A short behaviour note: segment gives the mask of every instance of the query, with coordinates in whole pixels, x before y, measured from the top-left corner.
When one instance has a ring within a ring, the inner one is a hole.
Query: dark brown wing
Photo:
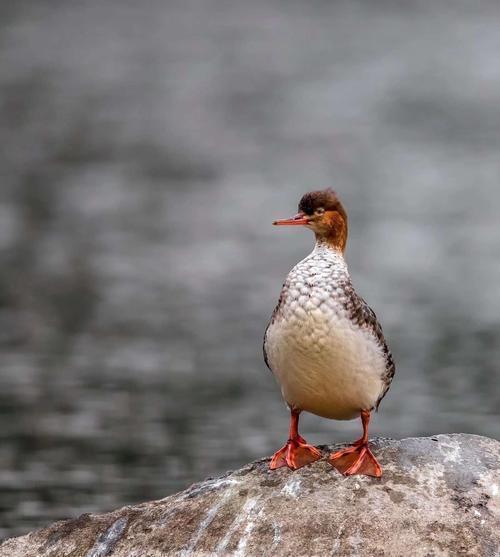
[[[287,280],[283,285],[278,302],[274,310],[270,320],[265,330],[263,340],[263,354],[265,363],[268,368],[272,372],[268,359],[266,349],[266,338],[267,332],[271,324],[273,324],[279,313],[283,304],[284,298],[288,289],[288,285]]]
[[[390,386],[396,370],[395,363],[392,356],[385,339],[382,328],[377,319],[375,312],[371,309],[363,298],[357,294],[350,283],[346,288],[347,297],[349,301],[346,307],[350,314],[351,319],[361,327],[369,329],[374,334],[383,350],[386,360],[386,370],[383,378],[384,386],[383,390],[376,403],[377,411],[380,403],[386,394]]]
[[[266,339],[267,331],[271,323],[271,321],[267,326],[264,335],[263,344],[262,349],[263,347],[263,353],[264,361],[269,370],[272,372],[272,370],[269,364],[269,363],[266,350]]]

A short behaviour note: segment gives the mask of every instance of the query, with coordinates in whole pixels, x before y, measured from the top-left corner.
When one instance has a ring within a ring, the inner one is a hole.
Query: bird
[[[368,434],[371,413],[379,407],[391,384],[395,373],[395,363],[384,336],[382,328],[374,312],[354,288],[344,256],[348,237],[348,218],[347,213],[336,192],[331,188],[309,192],[302,196],[295,217],[273,221],[275,226],[301,226],[315,232],[315,245],[311,253],[291,269],[284,283],[278,301],[264,335],[263,349],[265,362],[281,386],[282,395],[290,410],[290,432],[286,444],[273,455],[269,466],[272,470],[286,466],[294,470],[320,459],[323,455],[317,448],[307,443],[298,431],[299,415],[304,411],[329,419],[346,420],[361,418],[363,433],[352,445],[330,454],[327,461],[345,477],[357,474],[381,478],[382,468],[369,447]]]

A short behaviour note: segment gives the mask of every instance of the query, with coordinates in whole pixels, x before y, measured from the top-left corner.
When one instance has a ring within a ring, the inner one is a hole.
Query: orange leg
[[[362,410],[361,417],[363,428],[363,436],[352,444],[352,446],[336,452],[330,455],[329,460],[330,464],[343,474],[347,476],[351,475],[360,474],[377,477],[382,477],[382,470],[378,462],[368,446],[368,429],[370,418],[370,411]]]
[[[298,433],[298,424],[300,411],[295,410],[291,410],[290,432],[288,441],[280,450],[275,453],[270,462],[270,469],[273,470],[287,465],[290,469],[294,470],[320,459],[322,455],[320,451],[313,446],[308,444]]]

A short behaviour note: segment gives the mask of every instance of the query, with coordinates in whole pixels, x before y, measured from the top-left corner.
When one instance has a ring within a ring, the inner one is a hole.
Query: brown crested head
[[[317,239],[324,241],[333,247],[339,249],[343,252],[346,246],[348,231],[348,223],[347,214],[335,191],[330,188],[323,190],[313,191],[305,194],[301,199],[298,206],[299,213],[290,219],[286,219],[273,222],[277,225],[303,225],[311,229],[315,232]]]

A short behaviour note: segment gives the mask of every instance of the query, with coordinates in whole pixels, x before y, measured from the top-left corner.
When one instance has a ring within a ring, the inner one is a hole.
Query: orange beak
[[[273,225],[283,226],[287,225],[290,226],[294,226],[305,225],[309,223],[309,217],[303,213],[299,212],[294,216],[288,219],[282,219],[274,221]]]

